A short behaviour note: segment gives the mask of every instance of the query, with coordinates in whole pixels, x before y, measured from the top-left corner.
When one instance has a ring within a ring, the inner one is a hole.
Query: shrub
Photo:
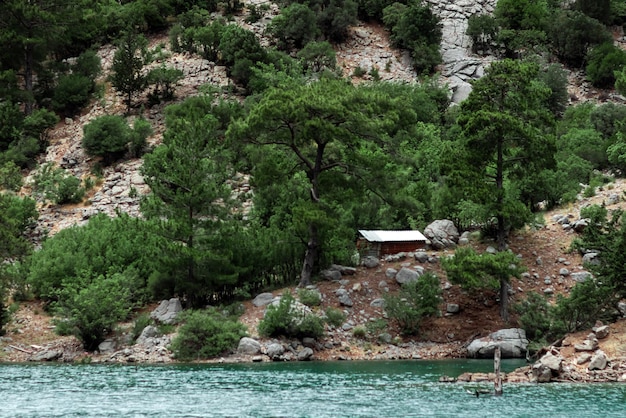
[[[594,48],[588,55],[588,62],[586,67],[587,79],[595,86],[601,88],[612,88],[616,82],[615,71],[622,69],[626,64],[626,52],[615,46],[611,43],[607,42]]]
[[[131,136],[131,130],[126,121],[123,117],[115,115],[105,115],[95,119],[84,127],[84,135],[82,143],[86,151],[89,155],[102,157],[107,161],[111,162],[121,157],[127,150],[126,146],[130,142]]]
[[[357,338],[365,338],[367,334],[367,330],[366,330],[365,326],[361,325],[357,325],[359,326],[354,327],[352,331],[353,336]]]
[[[4,189],[12,191],[18,191],[22,186],[22,176],[19,167],[12,161],[8,161],[1,165],[0,166],[0,189],[4,188]]]
[[[309,289],[298,289],[298,298],[301,303],[305,305],[310,307],[315,306],[319,306],[321,303],[321,296],[319,292],[315,290]]]
[[[51,163],[45,163],[34,176],[34,190],[37,195],[42,196],[46,199],[56,204],[77,203],[82,201],[86,189],[80,186],[81,182],[79,179],[69,174],[63,169],[55,166]]]
[[[288,50],[294,48],[300,49],[309,42],[315,40],[319,32],[317,25],[315,12],[305,5],[297,3],[292,3],[281,11],[280,15],[276,16],[267,27],[267,31],[277,40],[279,49]]]
[[[468,25],[466,33],[472,40],[472,51],[475,53],[480,53],[487,54],[492,48],[492,44],[494,43],[498,30],[498,26],[494,17],[489,15],[484,14],[482,15],[472,15],[468,20]]]
[[[217,356],[235,348],[240,339],[247,335],[245,326],[239,322],[229,320],[216,312],[198,311],[190,311],[181,318],[185,322],[179,329],[178,335],[174,339],[170,347],[177,359],[185,361],[197,359],[205,359]]]
[[[282,296],[278,305],[270,305],[267,310],[265,316],[258,326],[258,330],[260,335],[268,337],[274,337],[282,335],[296,337],[308,337],[319,338],[323,333],[323,322],[320,318],[312,314],[307,314],[302,308],[295,305],[295,300],[292,295],[287,293]]]
[[[414,335],[418,333],[420,324],[424,317],[436,314],[441,300],[441,292],[439,280],[437,276],[429,272],[421,276],[415,281],[404,284],[397,295],[386,294],[384,298],[385,300],[385,310],[391,319],[396,320],[405,334]]]
[[[578,11],[563,10],[556,13],[549,28],[549,36],[553,46],[554,51],[557,57],[569,65],[579,67],[584,63],[588,49],[592,46],[611,41],[611,36],[603,25],[596,20],[589,17]]]
[[[339,309],[331,307],[328,307],[325,311],[326,323],[332,326],[337,327],[341,326],[344,322],[347,316]]]
[[[78,286],[67,287],[62,290],[60,300],[56,305],[59,313],[63,315],[66,319],[60,329],[71,330],[71,333],[81,340],[85,349],[90,350],[95,350],[113,328],[116,323],[126,318],[130,313],[132,306],[130,299],[131,292],[128,284],[129,278],[122,274],[117,273],[110,276],[100,276],[85,287]]]
[[[551,326],[550,307],[545,297],[535,292],[529,292],[527,298],[521,301],[514,306],[514,311],[519,314],[519,321],[520,325],[526,332],[528,339],[535,341],[539,341],[546,342],[546,339],[553,337],[550,333]]]
[[[73,116],[88,103],[94,84],[92,80],[80,74],[71,74],[60,77],[52,98],[52,108],[58,112],[62,112],[69,116]]]

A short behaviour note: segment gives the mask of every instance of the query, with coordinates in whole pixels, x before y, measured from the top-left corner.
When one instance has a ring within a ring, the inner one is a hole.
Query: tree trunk
[[[502,385],[502,379],[500,374],[501,352],[500,347],[496,347],[494,354],[494,371],[495,375],[494,386],[494,396],[501,396],[503,392]]]
[[[509,299],[508,290],[508,281],[501,279],[500,282],[500,315],[502,320],[506,322],[510,321],[509,320],[508,307],[508,297]]]
[[[312,223],[309,226],[309,241],[308,241],[301,273],[300,286],[304,287],[311,284],[311,279],[317,257],[318,257],[319,247],[319,239],[317,226]]]
[[[506,248],[506,227],[503,213],[504,211],[504,186],[503,182],[504,172],[503,139],[498,141],[497,150],[496,186],[497,200],[496,206],[497,214],[497,243],[499,251],[504,251]]]

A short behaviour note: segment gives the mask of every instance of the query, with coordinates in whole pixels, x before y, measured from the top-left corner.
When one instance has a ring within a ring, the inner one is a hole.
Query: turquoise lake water
[[[441,375],[457,376],[465,371],[493,371],[492,361],[459,360],[454,361],[326,362],[275,363],[223,365],[94,365],[0,364],[0,417],[417,417],[426,416],[451,417],[626,417],[626,384],[575,385],[571,384],[505,384],[503,397],[482,396],[478,398],[467,393],[476,389],[494,389],[492,384],[451,384],[437,383]],[[524,364],[518,361],[504,361],[503,370],[507,371]]]

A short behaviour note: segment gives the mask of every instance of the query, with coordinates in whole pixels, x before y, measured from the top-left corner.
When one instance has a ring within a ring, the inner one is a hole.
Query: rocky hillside
[[[499,319],[496,294],[470,295],[447,282],[441,273],[444,299],[441,316],[425,321],[420,339],[403,339],[396,329],[381,329],[375,339],[357,338],[352,334],[355,327],[375,322],[385,316],[379,302],[384,293],[396,291],[399,286],[392,272],[411,266],[441,274],[440,258],[450,254],[451,250],[428,251],[425,259],[408,254],[381,260],[373,267],[358,266],[354,275],[344,276],[339,281],[322,281],[315,286],[322,296],[322,308],[331,306],[342,309],[347,316],[343,326],[330,330],[322,341],[259,341],[256,329],[265,309],[263,304],[247,302],[241,319],[261,347],[256,355],[234,355],[229,361],[269,360],[274,357],[268,347],[278,344],[283,351],[275,356],[284,360],[295,359],[304,348],[311,348],[314,359],[390,359],[463,357],[471,340],[510,326]],[[580,208],[591,203],[605,203],[609,208],[626,207],[623,198],[626,185],[621,179],[592,198],[579,200],[576,205],[558,209],[545,215],[545,227],[517,232],[511,241],[511,249],[522,258],[529,270],[520,281],[513,281],[513,299],[523,298],[526,292],[535,291],[548,295],[566,294],[585,273],[581,257],[568,251],[570,241],[575,235],[574,221],[578,220]],[[58,359],[73,362],[87,357],[95,361],[135,361],[168,362],[173,360],[167,348],[172,336],[146,333],[135,345],[130,342],[132,323],[120,324],[120,331],[97,353],[84,353],[75,338],[55,336],[49,317],[37,302],[21,304],[0,344],[0,361],[16,361]],[[41,205],[39,223],[34,234],[35,240],[72,225],[84,223],[93,215],[101,212],[114,215],[117,210],[139,216],[138,204],[141,196],[149,192],[139,171],[141,160],[128,160],[104,169],[102,179],[81,204],[66,206]],[[468,49],[469,41],[464,34],[470,14],[493,11],[496,0],[460,0],[448,1],[428,0],[443,22],[443,30],[441,82],[449,85],[454,102],[462,101],[469,93],[471,80],[481,76],[491,59],[473,56]],[[338,63],[347,77],[358,67],[367,70],[378,67],[382,80],[414,80],[416,76],[411,67],[409,57],[389,46],[388,33],[379,25],[361,24],[351,29],[351,38],[336,47]],[[108,86],[102,99],[95,101],[79,116],[61,121],[50,135],[50,146],[40,162],[53,162],[82,178],[90,175],[92,163],[81,148],[82,126],[102,114],[123,114],[123,100]],[[197,57],[165,51],[162,62],[183,71],[185,76],[175,90],[179,100],[198,93],[203,84],[229,85],[225,68]],[[163,104],[146,110],[143,116],[151,122],[155,132],[150,142],[159,144],[163,130]],[[583,100],[598,96],[572,73],[571,96]],[[262,35],[265,26],[278,11],[273,5],[260,21],[251,25],[238,18],[238,23]],[[611,361],[618,362],[625,354],[624,327],[618,327],[616,349]],[[114,50],[110,45],[99,50],[105,75],[110,68]],[[250,187],[246,175],[232,179],[234,193],[247,193]],[[151,38],[151,46],[167,45],[167,34]],[[485,251],[490,243],[470,240],[469,244]],[[282,289],[267,297],[271,298],[294,289]],[[21,193],[30,192],[27,185]],[[145,309],[152,312],[156,305]]]

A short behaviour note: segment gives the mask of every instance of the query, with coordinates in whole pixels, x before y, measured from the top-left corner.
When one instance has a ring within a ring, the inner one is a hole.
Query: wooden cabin
[[[420,231],[414,230],[359,230],[359,238],[357,242],[357,247],[361,255],[379,257],[390,254],[396,254],[402,252],[411,252],[425,248],[427,239]]]

